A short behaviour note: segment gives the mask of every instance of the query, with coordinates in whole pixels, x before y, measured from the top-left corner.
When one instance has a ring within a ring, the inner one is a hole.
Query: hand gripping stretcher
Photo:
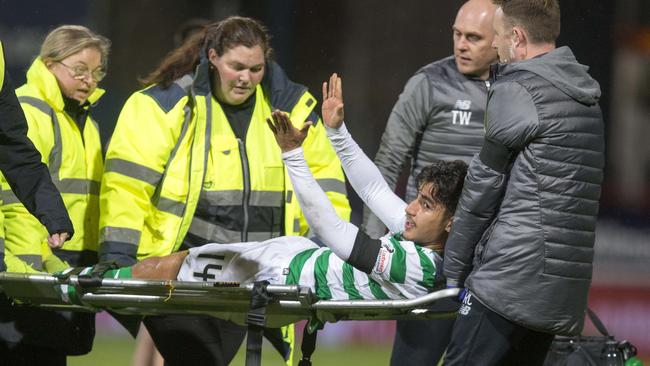
[[[444,289],[413,299],[391,300],[319,300],[309,288],[293,285],[271,285],[264,281],[241,286],[235,283],[220,283],[101,278],[81,275],[59,276],[40,274],[6,273],[0,273],[0,287],[7,297],[12,298],[19,304],[61,310],[94,312],[109,310],[119,314],[138,315],[194,314],[208,315],[248,325],[248,339],[246,365],[259,365],[261,361],[261,347],[263,327],[278,327],[302,320],[310,321],[305,327],[302,346],[303,358],[298,365],[311,365],[309,360],[315,348],[316,330],[325,322],[336,322],[342,320],[372,320],[448,318],[455,316],[459,305],[455,300],[459,294],[459,289]],[[74,286],[77,300],[73,301],[65,295],[69,286]]]

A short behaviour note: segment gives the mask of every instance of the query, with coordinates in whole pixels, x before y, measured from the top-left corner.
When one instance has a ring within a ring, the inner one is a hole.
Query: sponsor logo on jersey
[[[373,270],[375,273],[380,274],[384,272],[387,268],[390,261],[391,256],[394,251],[392,247],[390,247],[384,243],[382,243],[377,259],[375,266]]]

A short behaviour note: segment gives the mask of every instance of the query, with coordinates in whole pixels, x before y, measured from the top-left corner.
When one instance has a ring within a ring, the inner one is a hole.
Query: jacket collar
[[[62,94],[55,76],[45,65],[40,58],[36,58],[27,72],[27,84],[38,91],[45,101],[57,111],[63,111],[65,105]],[[97,88],[88,98],[89,105],[94,105],[97,101],[105,92],[103,89]]]

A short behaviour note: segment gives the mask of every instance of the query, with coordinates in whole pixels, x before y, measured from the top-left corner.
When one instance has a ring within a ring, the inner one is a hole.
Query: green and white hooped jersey
[[[444,279],[437,273],[442,267],[442,257],[434,251],[404,240],[398,235],[386,235],[380,239],[381,245],[370,274],[360,271],[341,259],[328,248],[318,246],[309,239],[302,237],[280,237],[261,242],[226,244],[207,244],[190,250],[181,267],[177,279],[183,281],[236,282],[244,284],[267,279],[271,284],[297,284],[310,288],[321,300],[404,299],[419,297],[444,286]],[[105,272],[103,278],[131,278],[131,267]],[[73,287],[63,286],[60,290],[65,301],[80,304]],[[91,271],[93,267],[87,267],[80,274],[82,275]]]
[[[358,270],[338,257],[329,248],[313,248],[305,250],[293,257],[288,267],[282,271],[286,276],[285,284],[297,284],[310,287],[321,300],[394,299],[415,298],[426,294],[440,288],[444,283],[441,277],[437,275],[438,269],[442,267],[442,256],[429,249],[421,247],[410,241],[405,241],[398,235],[388,235],[381,238],[381,247],[372,272],[368,274]]]

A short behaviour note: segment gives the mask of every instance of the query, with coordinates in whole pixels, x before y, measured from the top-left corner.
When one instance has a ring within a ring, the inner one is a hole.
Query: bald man
[[[439,160],[462,160],[469,163],[473,155],[480,151],[483,141],[483,119],[489,85],[489,65],[497,60],[497,54],[491,45],[493,38],[492,19],[496,8],[490,0],[469,0],[459,10],[452,27],[453,33],[454,55],[424,66],[409,80],[393,109],[388,121],[375,162],[393,190],[404,167],[410,162],[410,171],[406,193],[406,202],[418,196],[415,179],[423,167]],[[439,360],[449,342],[453,320],[412,321],[398,321],[391,365],[432,365]],[[386,229],[376,217],[365,207],[363,229],[372,237],[377,238],[384,235]]]

